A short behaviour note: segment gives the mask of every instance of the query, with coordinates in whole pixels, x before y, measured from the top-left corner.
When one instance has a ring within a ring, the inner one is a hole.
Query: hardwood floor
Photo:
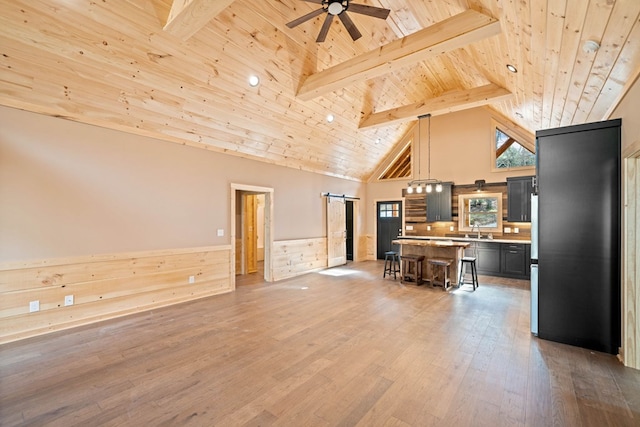
[[[533,338],[529,332],[529,282],[480,277],[480,287],[473,293],[470,286],[444,293],[441,288],[417,287],[382,278],[383,261],[367,261],[270,284],[253,275],[239,277],[236,293],[222,295],[0,346],[0,425],[95,426],[270,426],[640,426],[640,371],[624,368],[614,356]]]

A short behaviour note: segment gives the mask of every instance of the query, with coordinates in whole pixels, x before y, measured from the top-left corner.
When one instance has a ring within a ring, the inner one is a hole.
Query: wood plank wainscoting
[[[318,269],[327,267],[327,239],[323,237],[321,238],[316,238],[276,241],[274,242],[273,277],[275,281],[292,277],[307,273]]]
[[[0,264],[0,343],[7,342],[129,314],[232,291],[231,270],[231,245],[220,246],[140,252]],[[30,304],[34,301],[39,301],[39,311],[30,313]],[[73,305],[65,306],[65,297],[73,294]]]

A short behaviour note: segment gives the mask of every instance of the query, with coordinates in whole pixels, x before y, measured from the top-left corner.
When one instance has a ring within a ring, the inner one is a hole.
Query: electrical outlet
[[[219,237],[223,237],[224,235],[224,229],[217,229],[217,236]]]
[[[66,306],[72,306],[74,303],[74,296],[72,295],[67,295],[66,297],[65,295],[64,304]]]
[[[195,282],[195,276],[191,275],[188,280],[189,284],[194,284]]]
[[[40,309],[40,305],[38,300],[34,301],[30,301],[29,304],[29,311],[30,313],[34,312],[38,312]]]

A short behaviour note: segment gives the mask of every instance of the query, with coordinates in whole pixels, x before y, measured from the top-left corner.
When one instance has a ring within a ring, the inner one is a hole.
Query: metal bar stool
[[[387,274],[393,274],[394,280],[397,278],[396,274],[400,272],[400,263],[398,253],[394,251],[386,251],[385,254],[385,260],[383,278],[385,278]]]
[[[410,255],[401,255],[402,268],[401,279],[401,283],[412,282],[418,285],[422,284],[423,280],[422,273],[422,263],[425,258],[424,256]]]
[[[477,273],[476,261],[476,257],[466,256],[460,259],[461,264],[460,273],[458,280],[458,288],[465,284],[472,284],[474,292],[479,285]],[[468,265],[471,267],[471,281],[469,282],[465,281],[466,266]]]
[[[449,271],[450,265],[454,261],[450,259],[434,258],[428,261],[431,267],[431,282],[432,286],[442,286],[443,290],[447,290],[450,286],[451,282],[449,275]]]

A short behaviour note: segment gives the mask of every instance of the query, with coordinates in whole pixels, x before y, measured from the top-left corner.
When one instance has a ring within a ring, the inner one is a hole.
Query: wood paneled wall
[[[221,246],[68,258],[64,259],[13,263],[0,265],[0,343],[7,342],[159,307],[231,291],[231,246]],[[31,301],[39,301],[39,312],[30,312]],[[73,294],[74,304],[65,307],[65,297]]]
[[[313,270],[327,267],[327,239],[323,237],[322,238],[300,239],[274,242],[273,275],[275,281],[307,273]]]

